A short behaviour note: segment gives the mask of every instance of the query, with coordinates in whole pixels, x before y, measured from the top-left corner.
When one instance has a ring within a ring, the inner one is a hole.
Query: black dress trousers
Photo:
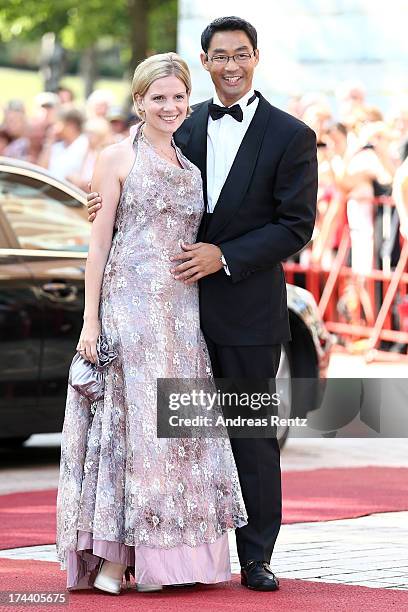
[[[280,461],[280,451],[277,439],[273,436],[263,438],[231,438],[231,445],[238,471],[242,492],[248,515],[248,524],[236,530],[237,551],[241,565],[250,559],[270,561],[275,542],[281,525],[282,505]],[[267,390],[268,380],[275,379],[279,364],[281,349],[281,345],[263,346],[220,346],[205,335],[211,361],[214,377],[216,378],[265,380],[265,390]]]

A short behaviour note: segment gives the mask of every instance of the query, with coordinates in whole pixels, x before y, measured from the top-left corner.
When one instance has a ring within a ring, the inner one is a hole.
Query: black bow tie
[[[236,104],[231,107],[223,107],[213,103],[209,103],[209,113],[212,119],[217,120],[221,118],[225,115],[230,115],[239,122],[243,122],[243,112],[240,105]]]
[[[243,122],[243,112],[241,106],[238,104],[236,104],[231,107],[220,106],[211,102],[209,105],[209,114],[213,120],[217,120],[221,118],[226,114],[230,115],[239,122]],[[256,93],[247,101],[247,106],[251,104],[256,98]]]

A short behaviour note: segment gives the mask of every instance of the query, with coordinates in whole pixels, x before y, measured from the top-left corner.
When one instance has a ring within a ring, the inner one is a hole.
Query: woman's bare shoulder
[[[131,146],[130,137],[128,137],[118,143],[114,143],[105,147],[99,154],[97,159],[106,164],[114,164],[123,162],[126,158],[130,156],[132,151]]]
[[[99,175],[109,174],[112,178],[112,175],[116,176],[121,183],[122,181],[129,171],[129,169],[133,164],[134,154],[130,137],[128,137],[121,141],[107,146],[99,153],[97,160],[95,169]]]

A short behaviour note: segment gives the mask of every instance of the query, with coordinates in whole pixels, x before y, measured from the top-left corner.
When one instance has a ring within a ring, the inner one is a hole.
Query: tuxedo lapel
[[[190,161],[200,169],[203,183],[203,190],[205,209],[207,208],[207,174],[206,170],[207,164],[207,135],[208,113],[208,101],[201,104],[197,109],[193,111],[190,121],[191,127],[188,139],[184,147],[184,154]]]
[[[225,182],[207,228],[205,239],[208,242],[214,241],[216,237],[234,215],[240,206],[247,191],[254,171],[270,114],[270,106],[260,93],[258,107],[238,150],[237,154]]]

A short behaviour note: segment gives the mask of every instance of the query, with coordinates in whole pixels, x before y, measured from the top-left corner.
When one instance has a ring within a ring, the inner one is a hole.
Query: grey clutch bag
[[[97,401],[103,397],[104,389],[104,377],[107,366],[117,357],[117,353],[109,344],[106,338],[102,335],[98,337],[97,346],[98,363],[94,364],[86,360],[77,352],[72,361],[70,368],[68,380],[69,384],[81,395],[85,397],[92,403]]]

